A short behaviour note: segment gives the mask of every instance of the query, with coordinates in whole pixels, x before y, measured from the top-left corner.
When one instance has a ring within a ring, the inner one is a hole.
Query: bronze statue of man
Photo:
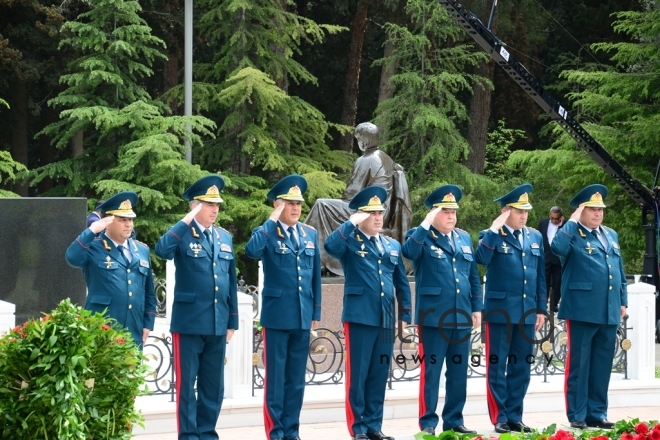
[[[317,229],[319,243],[324,242],[328,235],[348,219],[353,212],[348,206],[349,202],[359,191],[368,186],[377,185],[386,189],[388,196],[387,200],[383,203],[385,210],[383,220],[384,227],[383,232],[391,236],[400,242],[410,226],[412,216],[410,199],[407,182],[401,165],[397,164],[384,152],[378,148],[379,142],[378,127],[371,122],[365,122],[358,125],[355,129],[354,135],[363,154],[356,161],[353,167],[352,173],[341,199],[317,199],[305,222]],[[321,265],[334,275],[343,276],[343,272],[340,262],[327,255],[321,247]]]

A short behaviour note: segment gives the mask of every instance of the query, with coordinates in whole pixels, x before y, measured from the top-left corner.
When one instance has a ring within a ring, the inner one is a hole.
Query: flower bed
[[[609,430],[588,429],[584,430],[574,429],[569,430],[557,429],[555,423],[542,430],[533,430],[529,433],[505,433],[498,436],[494,435],[487,437],[461,434],[450,431],[446,431],[435,436],[421,432],[415,435],[415,440],[434,440],[438,439],[449,440],[466,440],[470,439],[477,440],[579,440],[660,440],[660,425],[659,421],[642,422],[638,419],[616,421],[614,428]]]
[[[39,320],[31,320],[15,328],[0,339],[0,438],[23,439],[130,439],[133,424],[142,422],[142,418],[134,405],[136,396],[146,391],[145,380],[147,368],[142,362],[144,358],[128,331],[116,328],[113,321],[98,313],[94,314],[65,300],[50,314]]]

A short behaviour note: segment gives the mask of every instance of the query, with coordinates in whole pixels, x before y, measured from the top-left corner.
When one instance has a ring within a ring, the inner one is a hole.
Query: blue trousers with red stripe
[[[299,419],[304,395],[306,367],[309,352],[310,330],[285,330],[269,328],[263,328],[263,360],[265,369],[264,388],[264,404],[263,409],[265,430],[267,439],[283,438],[288,440],[299,436]]]
[[[226,347],[226,335],[219,336],[213,335],[199,335],[172,333],[174,357],[176,400],[178,435],[178,440],[214,440],[219,438],[215,428],[221,408],[224,395],[224,363]],[[197,381],[197,396],[195,392],[195,381]]]
[[[420,430],[431,426],[434,430],[440,421],[436,410],[438,402],[440,379],[443,363],[446,363],[445,401],[442,413],[443,425],[443,431],[454,428],[464,423],[462,411],[466,402],[467,368],[469,360],[470,328],[443,328],[423,326],[418,328],[420,337],[419,352],[421,366],[419,404],[419,422]]]
[[[533,348],[534,324],[524,325],[518,324],[512,325],[493,323],[488,322],[486,326],[487,401],[490,417],[492,423],[522,422],[523,402],[530,381],[531,367],[530,360],[533,364]]]
[[[374,326],[345,322],[344,327],[347,354],[346,359],[346,396],[345,401],[347,424],[350,435],[380,432],[382,427],[383,409],[386,387],[393,350],[394,334],[394,329],[386,329]]]
[[[577,421],[594,422],[607,418],[608,399],[607,394],[615,351],[617,325],[602,325],[572,320],[566,320],[568,350],[565,371],[565,391],[566,411],[568,420],[572,422]]]

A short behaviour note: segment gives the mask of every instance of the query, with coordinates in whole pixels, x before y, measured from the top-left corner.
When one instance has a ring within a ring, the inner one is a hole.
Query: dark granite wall
[[[0,300],[16,304],[16,323],[20,324],[29,318],[40,317],[42,313],[52,310],[62,299],[69,298],[75,303],[85,305],[86,289],[82,271],[71,267],[65,262],[65,250],[86,226],[87,204],[85,198],[0,198]]]

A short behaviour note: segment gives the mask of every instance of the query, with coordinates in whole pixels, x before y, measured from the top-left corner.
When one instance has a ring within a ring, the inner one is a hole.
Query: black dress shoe
[[[585,422],[588,427],[590,427],[605,429],[611,429],[614,427],[614,423],[611,422],[606,419],[601,419],[603,420]]]
[[[435,435],[435,429],[432,427],[426,427],[422,429],[422,432],[433,435]]]
[[[495,423],[494,428],[495,432],[500,433],[507,433],[511,431],[511,430],[510,426],[506,423],[505,422],[501,422],[496,424]]]
[[[352,440],[369,440],[369,436],[368,438],[367,434],[361,433],[360,434],[356,434],[356,435],[352,437]]]
[[[468,434],[475,434],[478,432],[467,428],[463,425],[459,425],[450,429],[457,433]]]
[[[390,436],[386,436],[383,432],[379,431],[380,432],[371,433],[367,433],[367,435],[368,439],[373,440],[395,440],[395,438]]]
[[[582,420],[578,420],[576,421],[570,422],[570,426],[573,428],[581,429],[585,429],[587,428],[587,424]]]
[[[529,426],[525,425],[522,421],[518,422],[509,422],[507,423],[512,431],[519,432],[531,432],[532,430]]]

